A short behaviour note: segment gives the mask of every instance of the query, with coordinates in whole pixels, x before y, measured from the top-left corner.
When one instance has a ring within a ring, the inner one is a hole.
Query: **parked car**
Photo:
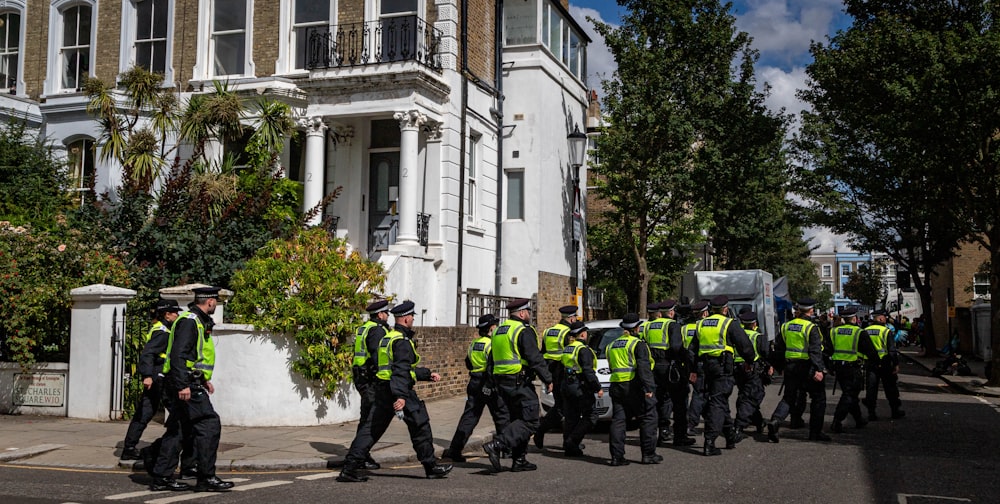
[[[595,352],[597,356],[597,375],[604,391],[603,397],[598,398],[595,406],[599,421],[610,421],[612,414],[611,408],[612,404],[609,392],[611,371],[609,367],[605,350],[608,345],[623,334],[623,330],[620,326],[621,318],[612,320],[585,321],[588,328],[588,344]],[[546,411],[554,405],[554,397],[543,390],[540,396],[542,408]]]

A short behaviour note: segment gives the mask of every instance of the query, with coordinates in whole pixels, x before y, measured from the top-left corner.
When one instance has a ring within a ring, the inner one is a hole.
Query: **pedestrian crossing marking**
[[[942,500],[951,501],[968,502],[972,502],[970,499],[953,497],[941,496],[924,495],[916,494],[898,494],[898,504],[908,504],[908,498],[912,497],[922,499],[927,499]]]
[[[166,504],[208,497],[214,494],[206,491],[205,493],[186,493],[181,495],[146,501],[146,504]]]
[[[296,479],[309,481],[337,477],[338,473],[330,471],[331,472],[320,473],[300,476],[296,477]]]
[[[168,491],[160,491],[156,492],[149,490],[139,491],[127,493],[112,495],[104,497],[105,500],[121,500],[134,498],[139,497],[143,497],[151,495],[158,495],[170,493],[172,492]]]
[[[262,488],[285,485],[293,483],[293,481],[276,480],[274,481],[270,481],[241,486],[237,486],[232,489],[234,491],[244,491]]]

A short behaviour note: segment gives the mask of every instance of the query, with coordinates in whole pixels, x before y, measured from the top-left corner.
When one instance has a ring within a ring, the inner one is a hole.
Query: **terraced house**
[[[99,124],[86,114],[82,82],[90,75],[112,83],[120,73],[136,64],[164,74],[164,87],[176,89],[182,98],[212,89],[213,81],[224,81],[248,99],[267,94],[292,105],[299,127],[281,156],[286,175],[304,184],[304,208],[312,208],[338,186],[344,191],[313,223],[327,222],[354,247],[386,265],[389,295],[418,300],[418,325],[465,323],[490,296],[537,295],[542,312],[571,300],[582,284],[581,192],[585,192],[586,163],[570,160],[568,135],[587,124],[586,35],[559,0],[0,0],[0,78],[7,93],[0,95],[0,115],[24,119],[43,134],[72,165],[79,184],[92,179],[98,194],[119,185],[122,169],[94,158],[94,142],[99,140]],[[213,148],[214,155],[242,151],[238,142]]]

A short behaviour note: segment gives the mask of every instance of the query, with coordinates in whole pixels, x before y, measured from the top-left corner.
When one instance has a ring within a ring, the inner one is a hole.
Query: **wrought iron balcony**
[[[431,216],[430,214],[422,213],[418,213],[417,229],[418,241],[421,246],[427,247],[429,242],[428,234],[429,232],[429,223]]]
[[[309,70],[375,65],[391,62],[415,61],[439,73],[443,70],[440,53],[442,33],[417,16],[413,15],[387,18],[361,23],[352,23],[311,28],[307,30],[306,66]]]

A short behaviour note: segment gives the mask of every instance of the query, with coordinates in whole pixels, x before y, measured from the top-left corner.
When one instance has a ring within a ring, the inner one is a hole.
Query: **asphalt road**
[[[898,421],[880,420],[859,431],[850,427],[828,444],[808,442],[806,429],[783,429],[781,444],[768,444],[763,437],[747,440],[718,457],[702,457],[697,450],[658,449],[665,459],[661,465],[608,467],[607,433],[598,432],[586,440],[588,458],[567,459],[556,449],[528,455],[539,467],[538,472],[488,474],[486,458],[476,458],[457,466],[447,480],[423,480],[420,466],[393,467],[376,471],[368,483],[353,484],[335,483],[333,471],[220,474],[237,481],[236,491],[225,494],[147,492],[148,477],[137,474],[0,466],[0,504],[51,503],[141,502],[161,504],[191,500],[214,503],[413,502],[620,502],[863,503],[924,504],[965,502],[1000,503],[1000,428],[1000,400],[957,394],[916,366],[903,364],[901,387],[906,418]],[[777,385],[770,386],[764,408],[766,417],[776,404]],[[639,460],[637,432],[630,432],[628,458]],[[828,415],[841,394],[828,397]],[[889,408],[882,400],[879,413],[887,417]],[[549,437],[555,445],[558,434]]]

